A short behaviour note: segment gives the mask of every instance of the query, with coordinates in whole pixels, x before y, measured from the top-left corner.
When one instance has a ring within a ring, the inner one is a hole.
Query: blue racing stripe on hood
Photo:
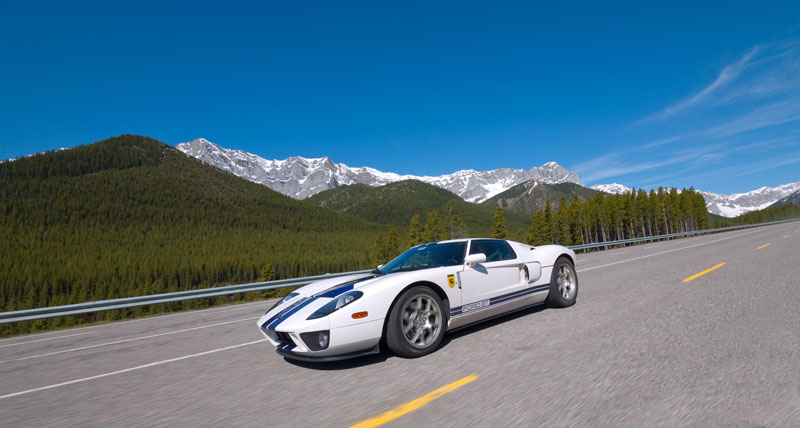
[[[316,300],[319,296],[313,296],[300,304],[294,307],[287,311],[285,311],[278,315],[275,320],[268,324],[265,322],[266,328],[272,329],[276,328],[279,324],[309,304]]]
[[[345,285],[330,289],[315,295],[314,297],[329,298],[333,298],[337,297],[342,294],[353,289],[355,284],[353,283]]]
[[[296,301],[286,308],[280,311],[275,315],[270,318],[264,323],[262,325],[264,328],[275,320],[279,317],[283,315],[287,312],[293,309],[298,305],[304,302],[308,298],[302,298]]]
[[[274,329],[281,323],[293,315],[312,302],[319,298],[335,298],[353,289],[356,283],[362,282],[368,280],[378,277],[380,275],[372,275],[347,283],[337,285],[322,292],[316,294],[305,300],[299,301],[294,305],[289,307],[270,319],[261,326],[265,328]]]

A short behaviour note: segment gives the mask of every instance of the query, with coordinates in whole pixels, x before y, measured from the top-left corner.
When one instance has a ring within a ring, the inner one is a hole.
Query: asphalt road
[[[800,427],[800,222],[578,255],[580,287],[577,305],[566,309],[533,308],[447,335],[440,350],[420,359],[405,359],[386,354],[337,363],[316,365],[291,363],[278,356],[253,324],[269,303],[246,304],[0,340],[0,425],[4,427],[250,426],[345,427],[376,417],[411,401],[406,413],[386,423],[386,427],[423,426],[452,427],[476,426],[665,427]],[[451,389],[434,399],[414,400],[449,384]],[[459,386],[450,385],[472,374],[478,378]],[[720,264],[725,264],[688,282],[683,280]]]

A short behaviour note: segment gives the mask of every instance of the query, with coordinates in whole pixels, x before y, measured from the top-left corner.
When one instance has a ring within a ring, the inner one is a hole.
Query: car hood
[[[370,273],[365,273],[363,274],[356,274],[321,280],[307,285],[295,290],[302,297],[308,297],[325,291],[334,288],[356,282],[365,282],[370,279],[378,277],[378,275]]]

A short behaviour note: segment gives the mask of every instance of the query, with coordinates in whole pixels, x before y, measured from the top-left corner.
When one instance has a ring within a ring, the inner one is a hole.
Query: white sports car
[[[301,287],[279,301],[258,320],[258,327],[284,357],[309,361],[331,361],[379,352],[381,341],[395,353],[405,357],[423,356],[435,350],[446,332],[531,305],[543,303],[556,307],[566,307],[575,304],[578,288],[574,252],[568,248],[552,245],[533,247],[517,242],[493,239],[461,239],[424,244],[411,248],[385,265],[369,273],[323,280]]]

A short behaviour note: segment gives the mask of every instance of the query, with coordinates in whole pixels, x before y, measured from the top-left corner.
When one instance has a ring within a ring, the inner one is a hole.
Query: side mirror
[[[381,269],[384,265],[385,264],[379,264],[377,267],[377,269]]]
[[[465,259],[465,263],[470,266],[468,267],[473,267],[478,264],[486,261],[486,255],[482,253],[476,253],[478,254],[474,254],[468,255]]]

